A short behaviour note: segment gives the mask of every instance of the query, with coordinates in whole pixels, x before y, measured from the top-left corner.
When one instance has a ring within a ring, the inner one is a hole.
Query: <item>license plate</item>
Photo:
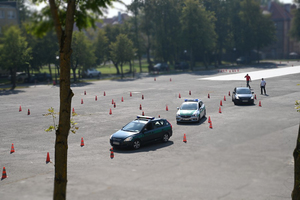
[[[113,144],[118,145],[121,143],[119,142],[113,141]]]
[[[248,100],[242,100],[242,102],[248,102]]]

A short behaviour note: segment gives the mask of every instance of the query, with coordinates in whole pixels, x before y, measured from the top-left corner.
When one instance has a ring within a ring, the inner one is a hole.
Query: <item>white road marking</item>
[[[226,75],[217,76],[204,78],[200,78],[197,80],[214,80],[218,81],[225,80],[245,80],[244,76],[248,73],[251,78],[251,80],[257,80],[263,78],[269,78],[287,75],[293,74],[300,73],[300,66],[293,66],[295,67],[290,67],[271,69],[255,71],[239,73],[232,74]]]

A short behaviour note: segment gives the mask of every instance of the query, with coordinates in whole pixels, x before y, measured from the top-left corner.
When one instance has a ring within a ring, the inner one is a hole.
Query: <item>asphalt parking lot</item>
[[[235,86],[245,86],[246,80],[236,80],[218,81],[201,79],[230,73],[216,70],[169,75],[143,76],[137,79],[130,79],[92,82],[84,84],[72,85],[72,89],[75,95],[72,101],[72,107],[78,115],[73,119],[78,123],[79,129],[76,134],[69,134],[67,199],[198,199],[213,200],[217,199],[240,200],[275,200],[290,199],[293,183],[293,159],[292,155],[296,142],[299,120],[299,115],[294,108],[295,100],[299,100],[299,73],[266,79],[267,96],[260,95],[259,80],[253,80],[250,84],[257,97],[254,105],[234,105],[229,94]],[[46,156],[48,151],[52,162],[54,154],[55,132],[47,133],[43,130],[52,124],[52,118],[43,116],[51,106],[57,111],[59,107],[59,88],[51,85],[35,85],[24,89],[18,89],[12,93],[0,92],[1,143],[0,148],[0,168],[5,167],[8,177],[0,181],[0,199],[20,199],[29,200],[52,199],[54,170],[54,162],[46,163]],[[115,157],[111,160],[109,136],[143,112],[145,115],[166,118],[173,125],[173,135],[168,143],[157,143],[145,146],[138,150],[115,150]],[[199,123],[183,124],[176,124],[175,116],[177,109],[185,98],[201,98],[206,106],[208,116]],[[268,66],[262,66],[262,68],[249,67],[230,72],[244,77],[246,73],[273,68]],[[13,142],[16,153],[9,154]],[[211,117],[213,129],[209,128],[208,117]],[[187,143],[182,142],[184,133],[187,137]],[[84,146],[80,147],[82,137],[84,141]],[[116,108],[112,103],[113,99],[116,103]],[[220,106],[223,113],[219,113]],[[141,103],[142,110],[138,109]],[[22,111],[18,112],[21,105]],[[108,114],[111,108],[112,114]]]

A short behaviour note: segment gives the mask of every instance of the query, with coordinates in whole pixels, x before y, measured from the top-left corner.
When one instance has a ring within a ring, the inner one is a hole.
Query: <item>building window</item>
[[[4,11],[2,10],[0,10],[0,18],[5,18],[4,13]]]
[[[15,12],[13,11],[8,11],[8,17],[9,19],[13,19],[16,18]]]

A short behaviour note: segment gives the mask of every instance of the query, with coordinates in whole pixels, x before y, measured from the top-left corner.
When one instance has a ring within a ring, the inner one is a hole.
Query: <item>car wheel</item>
[[[166,143],[167,142],[169,141],[169,135],[166,133],[165,132],[162,138],[162,141]]]
[[[132,144],[133,149],[139,149],[141,147],[141,143],[140,140],[136,140],[133,142],[133,146]]]

